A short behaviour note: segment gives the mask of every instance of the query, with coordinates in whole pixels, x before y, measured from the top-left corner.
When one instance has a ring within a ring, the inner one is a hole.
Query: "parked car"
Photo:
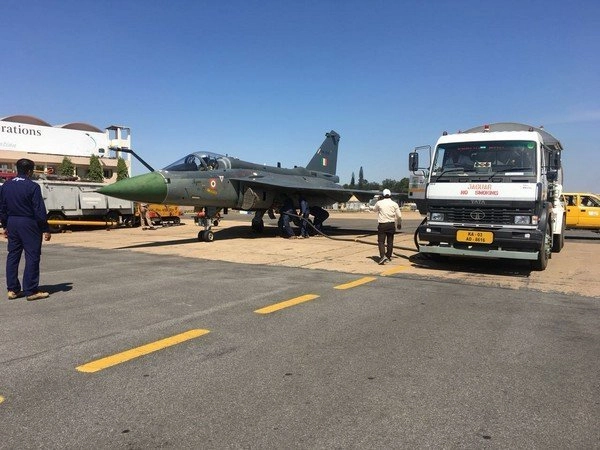
[[[563,193],[562,197],[566,210],[566,229],[583,229],[594,230],[600,233],[600,196],[590,193]]]

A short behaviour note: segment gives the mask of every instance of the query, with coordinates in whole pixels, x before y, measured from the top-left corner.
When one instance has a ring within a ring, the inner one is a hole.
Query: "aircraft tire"
[[[203,232],[203,240],[207,242],[213,242],[214,240],[214,234],[212,231],[208,230],[207,230]]]
[[[204,240],[204,236],[203,235],[204,231],[200,231],[199,233],[198,231],[198,235],[197,237],[198,241],[202,241]]]

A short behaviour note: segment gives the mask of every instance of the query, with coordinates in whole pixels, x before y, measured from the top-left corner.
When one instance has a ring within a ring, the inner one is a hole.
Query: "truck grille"
[[[431,212],[439,212],[444,213],[445,222],[462,223],[488,224],[509,225],[514,224],[514,217],[517,215],[530,215],[534,212],[530,209],[504,208],[461,207],[437,207],[431,208]]]

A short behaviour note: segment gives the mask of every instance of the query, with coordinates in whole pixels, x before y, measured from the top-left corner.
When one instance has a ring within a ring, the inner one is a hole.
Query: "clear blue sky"
[[[433,144],[444,130],[456,131],[488,123],[507,121],[542,126],[563,142],[566,189],[600,192],[600,1],[402,1],[310,1],[201,1],[3,0],[1,10],[0,117],[17,114],[35,115],[53,124],[81,121],[103,128],[116,123],[132,128],[132,147],[157,169],[194,150],[208,150],[266,164],[305,165],[324,138],[324,133],[332,129],[341,135],[338,174],[344,184],[362,166],[368,182],[407,177],[407,153],[417,145]],[[136,163],[133,173],[143,173],[143,167]]]

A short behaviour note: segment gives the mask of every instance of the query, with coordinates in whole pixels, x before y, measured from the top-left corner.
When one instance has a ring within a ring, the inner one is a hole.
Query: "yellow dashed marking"
[[[313,300],[319,297],[319,295],[311,294],[304,295],[294,298],[255,310],[254,312],[260,314],[267,314],[286,308],[305,302]]]
[[[201,329],[193,329],[186,332],[157,341],[140,346],[120,353],[93,361],[77,367],[76,370],[87,373],[93,373],[104,369],[130,360],[186,341],[203,335],[209,333],[209,330]]]
[[[1,404],[4,400],[4,397],[0,396],[0,402]]]
[[[352,282],[347,283],[335,286],[334,285],[334,289],[339,289],[341,290],[348,289],[371,282],[377,279],[375,278],[377,277],[365,277],[359,279]]]
[[[380,273],[381,276],[385,276],[394,274],[402,271],[407,269],[407,267],[405,266],[396,266],[398,267],[393,267],[384,271]]]

